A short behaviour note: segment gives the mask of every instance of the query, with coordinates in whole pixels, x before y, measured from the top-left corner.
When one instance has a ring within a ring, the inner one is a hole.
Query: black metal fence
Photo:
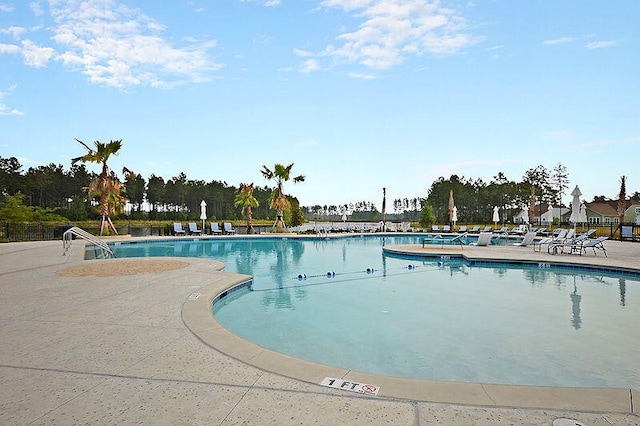
[[[47,224],[25,223],[0,222],[0,242],[36,241],[57,240],[61,239],[65,231],[74,225],[57,225]],[[172,234],[172,229],[166,225],[160,225],[156,226],[144,226],[140,227],[124,226],[119,229],[119,234],[130,234],[133,236],[163,236]],[[99,227],[83,227],[83,229],[92,234],[99,235],[100,231]]]
[[[47,224],[25,223],[0,222],[0,242],[38,241],[55,240],[61,240],[64,232],[74,225],[57,225]],[[119,234],[124,235],[130,235],[134,237],[163,236],[174,236],[173,225],[159,224],[157,225],[142,225],[144,226],[125,225],[118,228]],[[94,235],[99,235],[100,231],[99,227],[83,227],[84,230]],[[243,235],[246,231],[246,227],[236,227],[237,233]],[[257,233],[265,232],[269,227],[254,227]],[[210,234],[209,230],[205,229],[204,235]]]
[[[27,223],[0,222],[0,242],[35,241],[57,240],[61,239],[64,232],[74,225],[59,225]],[[172,225],[160,224],[159,225],[133,226],[126,225],[119,228],[119,234],[128,234],[134,237],[159,236],[170,236],[174,234]],[[597,229],[597,235],[602,236],[608,236],[615,239],[640,241],[640,225],[631,224],[623,226],[630,229],[631,238],[622,233],[622,227],[612,224],[601,226],[584,226],[585,230],[592,227]],[[254,226],[256,233],[263,233],[270,230],[271,226]],[[88,232],[95,235],[99,235],[99,227],[91,228],[82,227]],[[246,233],[246,226],[236,226],[235,228],[238,234],[242,234]],[[205,235],[209,234],[209,230],[205,228]]]
[[[0,224],[0,241],[8,242],[11,241],[38,241],[60,239],[64,231],[62,226],[57,225],[43,224],[17,223],[4,222]]]

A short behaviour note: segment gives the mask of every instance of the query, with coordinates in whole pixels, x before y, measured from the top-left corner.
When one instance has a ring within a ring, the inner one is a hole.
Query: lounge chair
[[[469,244],[471,245],[478,246],[485,246],[489,245],[493,236],[493,233],[489,232],[481,232],[478,237],[478,238],[477,242],[473,243]]]
[[[479,231],[482,232],[492,232],[492,227],[490,226],[485,226],[483,230]]]
[[[508,230],[508,233],[513,234],[522,234],[522,225],[516,225],[510,230]]]
[[[193,235],[200,235],[202,234],[202,230],[198,229],[198,228],[195,222],[190,222],[188,225],[189,229],[189,233]]]
[[[460,226],[460,227],[457,232],[459,233],[463,233],[467,232],[467,226]]]
[[[432,232],[440,232],[440,229],[438,225],[432,225],[432,229],[431,227]]]
[[[573,254],[576,253],[582,254],[582,248],[583,242],[589,238],[584,235],[580,236],[576,237],[553,242],[548,245],[548,253],[554,255],[558,253],[558,252],[563,253],[565,252],[565,248],[569,249],[569,253]]]
[[[596,229],[589,229],[588,231],[581,235],[584,235],[590,238],[592,235],[596,233]]]
[[[522,241],[518,243],[509,244],[515,246],[525,247],[531,244],[534,240],[537,234],[535,231],[530,231],[524,236]]]
[[[545,245],[549,246],[554,243],[558,244],[564,242],[567,234],[567,230],[558,228],[560,229],[556,236],[547,237],[537,241],[534,241],[532,245],[535,252],[536,251],[542,251],[542,246]],[[536,249],[537,246],[537,250]]]
[[[173,226],[174,231],[174,235],[186,235],[186,233],[184,229],[183,228],[181,223],[174,223]]]
[[[607,237],[597,237],[599,238],[591,239],[587,240],[584,244],[581,245],[581,249],[580,255],[584,251],[585,253],[587,248],[592,248],[595,256],[597,254],[596,250],[601,250],[605,255],[605,257],[608,257],[603,242],[609,238]]]
[[[216,222],[212,222],[210,225],[211,234],[216,235],[220,235],[222,234],[222,230],[219,227],[218,223]]]
[[[444,225],[443,228],[443,232],[450,232],[451,230],[450,226],[448,225]]]
[[[503,227],[499,230],[495,231],[495,233],[498,233],[505,234],[509,233],[509,228],[507,227]],[[485,227],[485,231],[482,232],[488,232]]]
[[[547,233],[547,229],[548,228],[545,227],[537,229],[536,233],[540,235],[545,235],[549,234]]]
[[[469,232],[472,233],[479,233],[480,231],[480,227],[478,226],[473,226]]]
[[[235,234],[236,232],[236,231],[229,222],[225,222],[223,225],[225,234]]]

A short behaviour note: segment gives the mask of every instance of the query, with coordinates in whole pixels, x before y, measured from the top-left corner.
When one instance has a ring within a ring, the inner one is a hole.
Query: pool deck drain
[[[191,258],[163,258],[167,263],[188,265],[164,270],[152,267],[152,258],[138,261],[152,270],[128,274],[60,275],[58,271],[90,264],[117,271],[120,260],[83,261],[83,242],[75,241],[66,257],[59,241],[50,242],[1,244],[0,252],[0,424],[116,424],[131,423],[156,424],[309,424],[365,423],[370,424],[552,424],[555,419],[568,418],[590,425],[640,425],[637,409],[640,393],[629,389],[542,388],[386,378],[311,363],[270,351],[237,337],[216,323],[207,306],[213,296],[246,278],[221,271],[220,262]],[[639,267],[640,244],[606,241],[609,258],[587,254],[583,256],[549,255],[521,247],[464,247],[464,256],[481,259],[507,259],[594,264],[606,267],[631,269]],[[326,376],[379,386],[379,396],[362,395],[318,385]],[[438,247],[409,246],[393,248],[403,252],[439,254]]]

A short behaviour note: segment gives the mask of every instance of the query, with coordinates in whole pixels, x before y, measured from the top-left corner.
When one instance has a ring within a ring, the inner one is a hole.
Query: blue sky
[[[168,179],[182,172],[193,179],[225,181],[232,186],[251,181],[260,186],[268,184],[259,172],[262,165],[295,163],[293,173],[306,175],[306,182],[284,188],[306,205],[372,201],[381,209],[382,188],[387,187],[387,199],[424,197],[433,180],[453,174],[490,181],[499,171],[518,182],[526,170],[542,165],[552,170],[559,162],[568,168],[570,187],[563,200],[569,204],[571,189],[578,184],[588,202],[596,195],[617,196],[620,175],[627,175],[628,194],[640,189],[640,2],[636,0],[593,1],[428,0],[0,0],[0,156],[18,158],[26,168],[52,163],[70,166],[70,159],[85,152],[74,138],[87,142],[123,139],[123,149],[110,165],[117,171],[124,165],[147,178],[153,173]]]

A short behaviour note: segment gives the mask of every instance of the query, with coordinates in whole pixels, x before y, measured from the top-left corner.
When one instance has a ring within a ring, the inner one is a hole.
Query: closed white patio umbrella
[[[500,220],[499,211],[499,207],[497,206],[496,205],[493,209],[493,216],[492,220],[497,226],[497,224]]]
[[[586,211],[586,207],[584,203],[585,202],[581,202],[579,212],[579,222],[585,224],[583,223],[587,223],[588,220]]]
[[[200,205],[201,207],[201,213],[200,218],[202,221],[202,232],[204,235],[205,231],[205,221],[207,217],[206,211],[206,207],[207,205],[205,201],[203,199]]]
[[[458,220],[457,212],[457,208],[455,205],[453,206],[452,217],[453,226],[455,229],[456,223]]]
[[[571,213],[569,221],[574,224],[574,229],[579,221],[580,223],[580,206],[581,204],[580,197],[582,194],[577,184],[571,194],[573,197],[571,204]]]

